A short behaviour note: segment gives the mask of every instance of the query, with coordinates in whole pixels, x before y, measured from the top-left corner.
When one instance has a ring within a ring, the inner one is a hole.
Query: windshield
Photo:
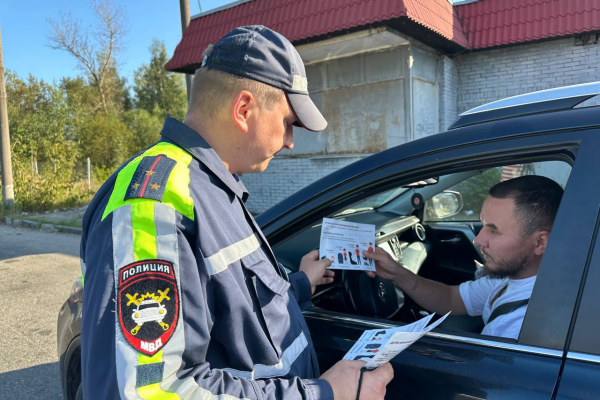
[[[375,196],[370,197],[348,208],[335,215],[345,215],[354,213],[362,211],[366,211],[370,210],[375,209],[391,201],[399,196],[411,188],[407,188],[401,187],[387,191]]]

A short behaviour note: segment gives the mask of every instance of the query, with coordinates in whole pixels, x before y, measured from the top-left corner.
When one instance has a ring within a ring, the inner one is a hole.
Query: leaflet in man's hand
[[[451,313],[448,313],[427,327],[427,325],[433,317],[434,313],[409,325],[388,329],[377,329],[365,331],[348,353],[344,356],[343,360],[362,360],[367,361],[365,368],[370,369],[374,369],[384,364],[408,347],[424,335],[439,325]]]
[[[371,224],[363,224],[324,218],[321,231],[320,248],[320,258],[329,258],[332,262],[330,269],[365,270],[375,271],[374,262],[362,255],[363,250],[368,250],[372,251],[375,247],[375,226]]]

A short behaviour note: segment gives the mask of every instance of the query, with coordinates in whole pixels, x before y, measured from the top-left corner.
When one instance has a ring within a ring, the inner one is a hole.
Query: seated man
[[[480,216],[483,226],[473,243],[480,246],[485,262],[482,278],[455,286],[448,285],[423,278],[402,267],[384,249],[376,248],[374,252],[365,251],[363,255],[376,261],[376,274],[385,279],[391,280],[423,308],[441,314],[451,311],[453,315],[482,315],[485,326],[481,334],[513,338],[518,337],[528,303],[562,195],[564,190],[553,180],[539,176],[524,176],[496,184],[491,188],[482,208]],[[367,272],[372,277],[376,276],[374,272]]]

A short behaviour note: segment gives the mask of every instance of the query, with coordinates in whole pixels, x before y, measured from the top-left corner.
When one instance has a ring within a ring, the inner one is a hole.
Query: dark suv
[[[481,317],[451,317],[391,361],[396,374],[387,391],[387,399],[600,399],[600,306],[600,253],[596,253],[600,203],[600,188],[595,179],[600,176],[600,107],[575,107],[600,93],[600,82],[533,93],[491,103],[461,114],[448,131],[391,148],[343,168],[305,188],[256,217],[271,244],[278,259],[289,271],[297,270],[301,256],[319,246],[321,220],[325,217],[376,225],[376,244],[399,258],[404,254],[403,264],[423,277],[454,285],[474,278],[483,259],[473,240],[482,226],[478,215],[489,188],[502,179],[529,174],[544,175],[557,181],[565,190],[518,340],[481,335]],[[304,314],[312,333],[322,372],[341,359],[365,329],[386,328],[412,322],[428,313],[387,280],[367,278],[363,272],[337,272],[335,283],[317,288],[312,306]],[[58,318],[58,347],[64,398],[74,399],[80,384],[80,340],[82,288],[78,281]],[[411,200],[417,192],[426,204],[416,208]]]

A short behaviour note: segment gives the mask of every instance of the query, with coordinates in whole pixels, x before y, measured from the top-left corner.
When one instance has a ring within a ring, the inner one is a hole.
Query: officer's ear
[[[242,131],[246,133],[249,131],[249,124],[256,111],[257,106],[257,102],[254,96],[248,90],[242,90],[234,97],[231,108],[231,117],[234,124]]]

